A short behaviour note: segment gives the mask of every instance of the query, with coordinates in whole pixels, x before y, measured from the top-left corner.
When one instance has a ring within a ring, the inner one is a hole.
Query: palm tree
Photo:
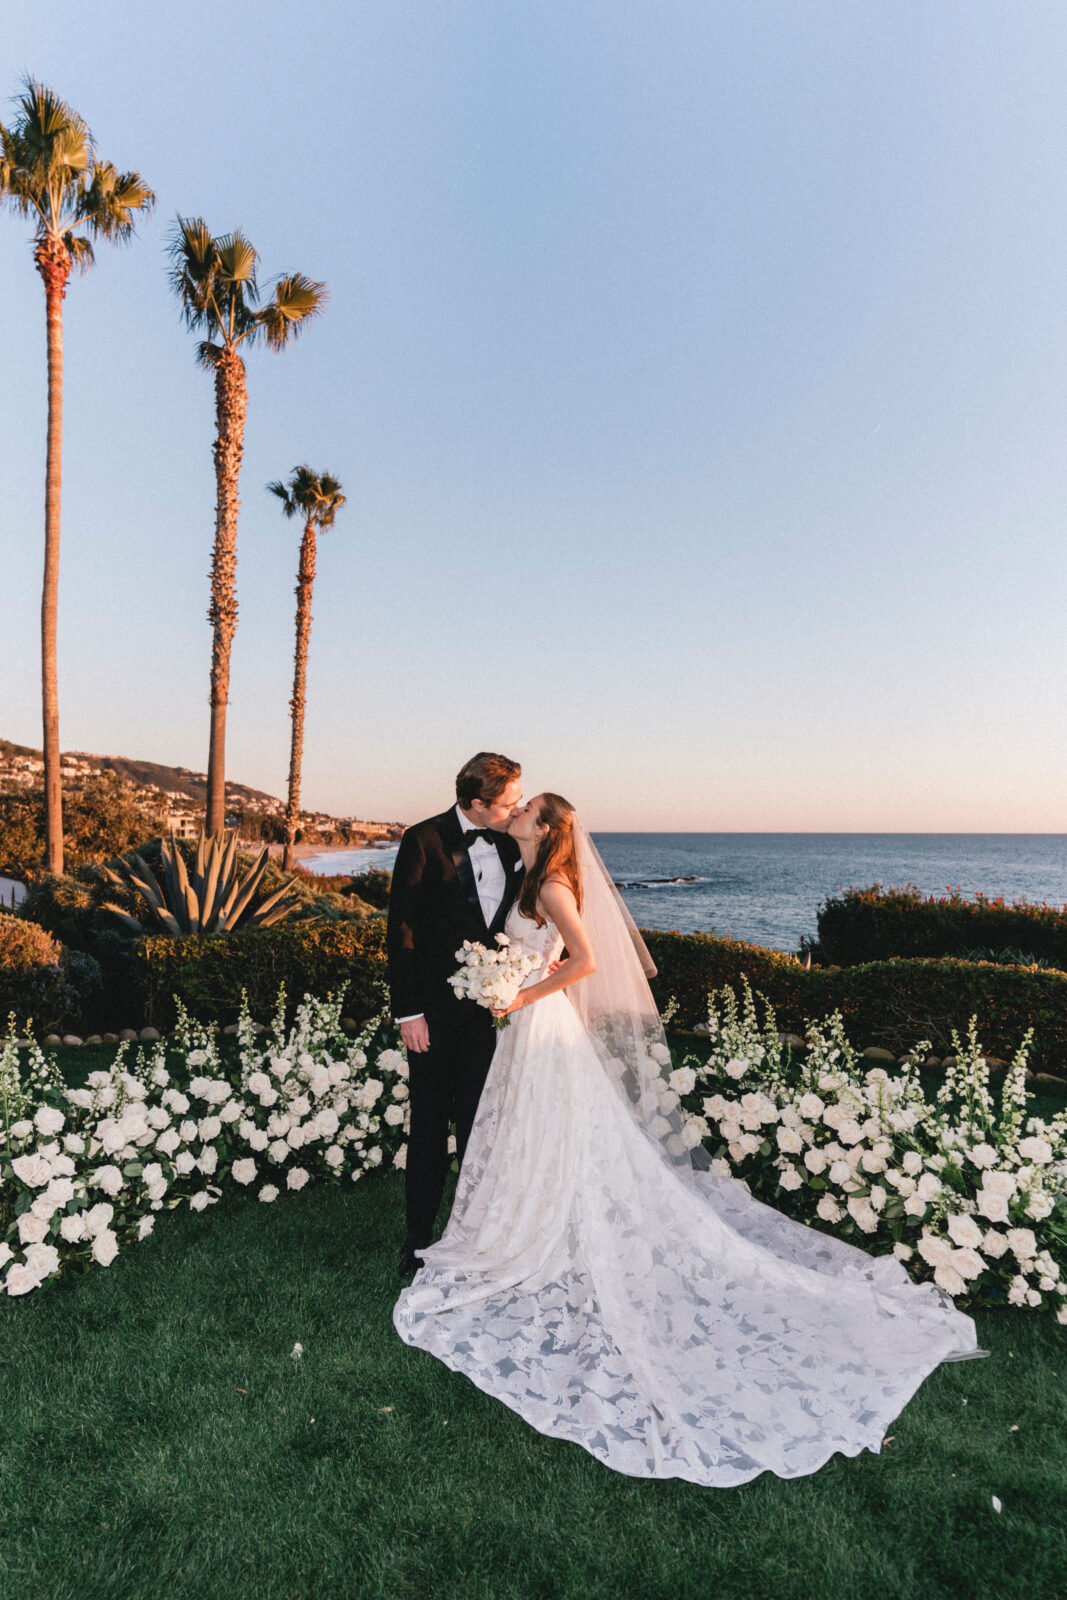
[[[299,818],[307,658],[311,620],[311,602],[315,571],[317,533],[329,530],[345,500],[340,481],[325,473],[316,476],[307,465],[294,469],[288,485],[278,482],[270,483],[267,488],[281,500],[286,518],[301,514],[304,520],[296,590],[297,599],[294,683],[291,701],[291,747],[283,869],[292,870],[296,830]]]
[[[264,341],[272,350],[281,350],[323,309],[327,298],[326,286],[298,273],[276,279],[271,298],[261,305],[257,280],[258,254],[239,229],[215,239],[202,219],[179,217],[168,247],[172,261],[171,282],[187,326],[207,335],[197,347],[197,364],[215,373],[216,439],[213,449],[216,479],[216,516],[208,618],[213,629],[210,693],[211,720],[208,768],[206,834],[211,837],[225,826],[225,738],[231,650],[237,619],[235,584],[238,493],[247,401],[246,371],[240,350]]]
[[[48,389],[45,513],[45,552],[41,615],[46,869],[62,875],[64,850],[60,761],[56,646],[60,532],[63,376],[62,304],[73,268],[86,271],[94,262],[93,238],[126,243],[133,235],[137,213],[149,213],[156,196],[137,172],[122,173],[96,156],[91,134],[84,120],[46,86],[28,79],[18,100],[19,114],[11,126],[0,125],[0,199],[33,221],[34,259],[46,290]]]

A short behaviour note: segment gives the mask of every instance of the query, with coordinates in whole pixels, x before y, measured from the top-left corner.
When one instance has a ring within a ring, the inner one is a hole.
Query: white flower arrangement
[[[484,1008],[509,1006],[515,999],[527,976],[541,964],[541,957],[512,944],[506,933],[497,933],[495,949],[478,942],[465,940],[461,949],[454,952],[460,968],[447,980],[457,997],[470,999]],[[500,1028],[510,1023],[510,1015],[493,1018],[494,1027]]]
[[[180,1011],[177,1046],[181,1067],[163,1042],[131,1053],[121,1044],[109,1071],[91,1072],[85,1088],[68,1089],[52,1058],[33,1045],[22,1069],[13,1027],[0,1052],[0,1294],[25,1295],[68,1268],[110,1264],[125,1246],[151,1235],[156,1212],[183,1204],[199,1212],[216,1202],[228,1185],[270,1202],[284,1189],[297,1192],[317,1177],[356,1180],[375,1166],[403,1166],[407,1125],[407,1063],[392,1025],[377,1017],[352,1041],[340,1029],[340,1001],[306,998],[286,1031],[284,993],[265,1046],[257,1038],[246,1009],[241,1013],[236,1064],[223,1061],[214,1035]]]
[[[881,1066],[868,1070],[847,1039],[840,1013],[809,1027],[803,1059],[781,1050],[774,1014],[767,1003],[761,1024],[752,992],[745,983],[741,1003],[729,988],[711,997],[708,1026],[712,1050],[706,1060],[686,1058],[696,1081],[682,1103],[690,1122],[701,1124],[716,1175],[738,1179],[757,1197],[814,1226],[822,1226],[877,1254],[892,1250],[917,1280],[931,1279],[951,1297],[1055,1309],[1059,1321],[1067,1324],[1067,1112],[1047,1122],[1027,1114],[1026,1065],[1029,1035],[1022,1041],[995,1103],[973,1018],[965,1043],[954,1033],[955,1056],[933,1101],[926,1099],[915,1063],[930,1051],[926,1041],[918,1044],[900,1074],[891,1077]]]

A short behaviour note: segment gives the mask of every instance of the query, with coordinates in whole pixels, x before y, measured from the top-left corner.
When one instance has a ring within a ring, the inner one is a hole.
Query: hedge
[[[912,884],[899,889],[875,884],[865,888],[852,887],[840,895],[828,898],[817,914],[818,940],[811,946],[813,958],[821,964],[850,966],[899,957],[960,957],[973,950],[1019,952],[1067,971],[1067,911],[1044,904],[1021,902],[1011,903],[978,895],[970,901],[956,892],[941,898],[926,897]]]
[[[897,960],[846,967],[805,969],[795,958],[774,950],[711,935],[643,930],[658,973],[652,985],[659,1006],[676,1001],[675,1025],[689,1029],[706,1019],[709,991],[746,979],[773,1004],[781,1029],[803,1033],[808,1022],[840,1009],[851,1037],[861,1045],[879,1043],[901,1053],[926,1037],[941,1054],[949,1051],[953,1027],[962,1032],[974,1013],[986,1052],[1008,1059],[1030,1027],[1035,1030],[1032,1064],[1059,1069],[1067,1062],[1067,973],[951,960]],[[382,1005],[385,975],[384,922],[378,919],[319,926],[286,924],[197,940],[152,936],[134,946],[133,966],[147,1022],[166,1029],[174,1022],[174,994],[203,1021],[234,1022],[243,989],[247,990],[253,1015],[264,1022],[273,1009],[278,986],[284,982],[292,1007],[306,993],[343,992],[345,1012],[361,1022]]]
[[[226,1024],[237,1020],[243,990],[247,991],[252,1017],[265,1022],[273,1011],[279,986],[284,984],[293,1009],[307,992],[319,996],[332,992],[342,993],[344,1013],[362,1022],[382,1006],[385,975],[384,918],[317,925],[282,923],[267,929],[251,929],[202,939],[153,936],[138,941],[132,953],[132,967],[145,1018],[153,1027],[170,1028],[175,1020],[174,994],[178,995],[189,1012],[200,1020]]]
[[[20,916],[0,912],[0,1026],[6,1027],[8,1016],[13,1013],[18,1032],[32,1027],[40,1034],[79,1022],[82,1016],[91,1013],[102,985],[100,964],[80,951],[68,951],[44,928]]]
[[[672,996],[678,1003],[676,1024],[691,1028],[706,1018],[708,991],[728,984],[736,988],[743,976],[772,1003],[781,1029],[803,1033],[808,1023],[840,1009],[851,1038],[862,1045],[879,1044],[901,1053],[925,1038],[942,1054],[950,1050],[952,1028],[963,1033],[972,1014],[977,1016],[979,1036],[988,1054],[1009,1059],[1030,1027],[1034,1029],[1031,1064],[1061,1070],[1067,1063],[1067,972],[953,960],[889,960],[848,967],[804,968],[796,959],[763,948],[706,935],[642,931],[659,972],[652,986],[661,1009]]]

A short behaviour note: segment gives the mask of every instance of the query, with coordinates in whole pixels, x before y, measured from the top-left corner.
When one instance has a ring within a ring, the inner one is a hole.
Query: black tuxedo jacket
[[[517,844],[506,834],[495,835],[505,874],[505,894],[490,926],[484,920],[474,875],[455,808],[406,829],[400,844],[393,872],[387,923],[387,953],[392,1012],[395,1018],[424,1014],[430,1026],[455,1026],[467,1020],[474,1007],[471,1001],[457,999],[447,981],[457,969],[456,953],[465,939],[491,944],[503,925],[522,879],[522,862]]]

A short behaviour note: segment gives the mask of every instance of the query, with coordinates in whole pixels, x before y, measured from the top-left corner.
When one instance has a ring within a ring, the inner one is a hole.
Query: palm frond
[[[195,360],[198,366],[205,370],[212,371],[216,368],[223,353],[223,347],[208,340],[198,343]]]
[[[109,162],[94,162],[90,182],[83,189],[79,198],[78,217],[90,226],[94,233],[111,240],[128,241],[134,233],[137,212],[150,213],[155,203],[155,194],[140,175],[134,172],[121,173]]]
[[[307,323],[322,312],[329,298],[326,284],[314,281],[302,273],[286,275],[277,281],[271,301],[258,313],[257,320],[270,348],[276,350],[283,349],[290,337],[298,335]]]
[[[291,495],[286,485],[278,480],[267,484],[267,490],[279,498],[282,503],[284,513],[288,519],[295,515],[298,508],[297,502]]]
[[[4,128],[0,164],[0,194],[22,214],[37,213],[41,229],[55,233],[63,232],[77,212],[86,183],[86,174],[92,159],[92,139],[84,120],[47,87],[27,78],[19,104],[20,114],[13,126]]]
[[[171,287],[179,301],[184,320],[191,329],[205,328],[214,333],[219,333],[216,294],[220,272],[217,245],[203,218],[183,217],[179,214],[167,243],[167,251],[172,263],[169,276]]]
[[[240,285],[244,292],[243,297],[253,304],[258,300],[256,273],[259,256],[248,239],[239,229],[217,239],[217,248],[220,270],[228,285],[234,288]]]
[[[95,252],[91,241],[83,235],[78,235],[68,231],[64,236],[64,243],[70,254],[75,267],[82,272],[87,271],[95,262]]]

